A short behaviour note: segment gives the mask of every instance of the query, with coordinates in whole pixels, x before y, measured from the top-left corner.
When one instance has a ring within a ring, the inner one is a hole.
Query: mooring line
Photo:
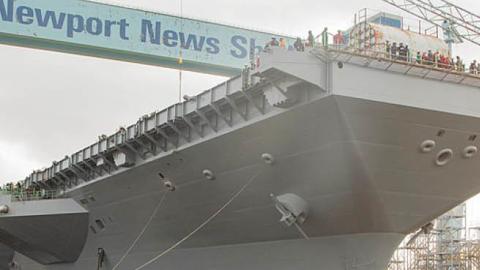
[[[239,191],[238,191],[219,209],[195,229],[183,238],[174,244],[170,247],[159,254],[139,267],[135,268],[135,270],[140,270],[144,268],[153,263],[176,248],[184,242],[190,238],[204,227],[209,223],[216,217],[236,199],[254,180],[260,173],[259,171],[249,179],[249,181],[241,187]]]
[[[112,270],[116,270],[127,256],[128,256],[137,243],[142,237],[144,233],[145,233],[153,219],[156,215],[158,211],[163,203],[165,199],[167,193],[165,190],[162,197],[157,205],[154,209],[149,219],[139,234],[124,254],[117,263],[112,269]]]

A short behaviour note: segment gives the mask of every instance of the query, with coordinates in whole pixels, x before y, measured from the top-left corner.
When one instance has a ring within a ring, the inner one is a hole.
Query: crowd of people
[[[13,182],[9,182],[0,187],[1,192],[2,191],[9,192],[13,192],[23,190],[23,186],[21,182],[17,182],[15,185]]]
[[[454,58],[447,55],[442,54],[438,51],[434,52],[431,49],[426,52],[421,52],[419,51],[412,53],[408,45],[403,43],[398,44],[395,42],[391,43],[388,41],[386,41],[385,46],[385,53],[386,57],[395,60],[403,61],[425,65],[443,69],[455,70],[456,71],[463,72],[467,71],[463,60],[458,56]],[[469,66],[468,71],[470,74],[477,75],[480,73],[480,64],[474,59]]]
[[[48,199],[52,198],[52,194],[51,194],[45,190],[44,189],[32,188],[31,187],[27,188],[20,182],[15,183],[9,182],[0,187],[0,192],[11,195],[16,199],[20,200],[25,199],[27,200],[32,198],[39,199]]]
[[[291,45],[287,45],[287,43],[286,39],[282,37],[277,40],[276,36],[272,38],[265,46],[265,50],[268,50],[269,48],[278,47],[290,50],[293,50],[301,52],[305,51],[305,48],[312,47],[316,46],[315,45],[315,38],[312,31],[308,31],[308,36],[306,42],[305,42],[299,37],[297,38],[293,44],[293,46]]]
[[[467,68],[463,60],[458,56],[454,58],[443,54],[438,51],[429,50],[425,52],[413,51],[409,48],[408,44],[385,41],[385,57],[393,60],[402,61],[440,68],[462,72],[467,72],[473,75],[480,75],[480,63],[475,60],[471,62],[467,70]],[[312,31],[308,31],[308,36],[306,40],[302,40],[299,36],[292,45],[289,46],[285,38],[279,38],[279,40],[274,37],[266,44],[265,49],[267,50],[273,47],[278,47],[302,52],[309,48],[315,47],[315,38]],[[343,32],[340,29],[333,37],[333,43],[337,46],[346,46],[347,38]]]

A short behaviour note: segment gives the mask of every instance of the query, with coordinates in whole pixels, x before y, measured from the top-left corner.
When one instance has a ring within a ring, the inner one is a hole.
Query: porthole
[[[422,153],[428,153],[434,150],[434,149],[436,145],[435,141],[431,140],[427,140],[421,143],[423,144],[420,145],[420,149]]]
[[[265,154],[261,154],[263,155],[261,156],[265,163],[269,165],[272,165],[274,162],[275,161],[273,155],[272,155],[268,153],[263,153]]]
[[[215,176],[213,172],[210,170],[206,169],[202,171],[202,173],[207,180],[215,180]]]
[[[453,151],[450,149],[442,149],[437,155],[436,160],[436,164],[439,166],[444,166],[448,163],[449,163],[453,156]]]
[[[463,154],[463,156],[466,158],[471,158],[477,154],[478,150],[479,149],[475,146],[468,146],[464,149]]]

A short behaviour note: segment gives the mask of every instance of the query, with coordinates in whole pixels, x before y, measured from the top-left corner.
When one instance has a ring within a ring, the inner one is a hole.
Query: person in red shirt
[[[444,67],[445,69],[449,69],[450,67],[449,57],[445,56],[443,56],[443,61]]]
[[[344,36],[341,30],[338,30],[337,34],[335,35],[334,36],[334,44],[337,45],[343,45],[344,43]]]
[[[428,54],[424,52],[422,56],[422,64],[427,65],[429,65],[429,59]]]
[[[439,67],[441,68],[445,68],[445,57],[442,55],[440,55],[439,60]]]

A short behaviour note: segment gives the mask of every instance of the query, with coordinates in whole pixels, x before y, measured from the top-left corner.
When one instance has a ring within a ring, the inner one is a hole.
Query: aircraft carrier
[[[3,244],[0,256],[2,269],[84,270],[89,269],[227,269],[231,270],[350,269],[385,270],[392,253],[405,236],[480,191],[478,144],[480,132],[480,80],[477,76],[341,50],[318,48],[301,52],[273,48],[261,54],[256,67],[213,88],[160,111],[142,117],[136,122],[53,164],[49,168],[32,173],[24,182],[30,193],[1,196],[0,201],[0,240]]]

